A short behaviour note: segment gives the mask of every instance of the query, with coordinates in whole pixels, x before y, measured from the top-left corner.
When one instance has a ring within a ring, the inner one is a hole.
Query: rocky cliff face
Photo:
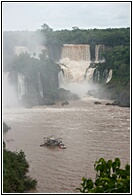
[[[121,107],[130,107],[130,84],[125,85],[127,86],[122,86],[119,84],[113,83],[112,81],[108,83],[105,87],[108,93],[109,91],[110,95],[110,99],[114,100],[114,105],[117,105]]]
[[[59,80],[58,75],[61,70],[60,66],[57,64],[52,60],[48,58],[47,58],[43,61],[33,58],[26,54],[22,54],[14,60],[11,65],[12,69],[8,72],[4,72],[4,106],[9,107],[13,106],[12,107],[21,105],[23,106],[30,107],[40,105],[51,105],[55,104],[57,100],[63,101],[77,98],[70,92],[66,90],[61,90],[59,86]],[[12,97],[11,98],[10,100],[8,96]],[[7,95],[9,91],[10,95]]]

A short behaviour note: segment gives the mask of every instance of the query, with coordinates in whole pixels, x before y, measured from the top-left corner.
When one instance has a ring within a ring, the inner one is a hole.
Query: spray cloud
[[[4,72],[3,77],[3,105],[4,109],[6,107],[14,107],[19,106],[19,103],[17,94],[15,90],[15,87],[10,84],[8,79],[9,73],[10,72]]]

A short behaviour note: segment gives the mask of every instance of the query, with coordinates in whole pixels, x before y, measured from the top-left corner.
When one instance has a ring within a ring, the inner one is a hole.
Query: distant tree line
[[[110,29],[112,28],[106,29],[80,29],[77,27],[78,28],[73,28],[73,30],[65,30],[57,31],[53,32],[58,39],[62,41],[63,44],[88,44],[92,45],[103,44],[106,46],[112,47],[122,45],[129,45],[130,41],[130,28],[122,28]]]
[[[129,46],[130,44],[130,28],[119,28],[97,29],[80,29],[74,26],[72,30],[60,30],[55,31],[46,24],[45,23],[41,26],[42,28],[34,32],[27,31],[5,32],[3,34],[3,50],[4,56],[8,57],[14,54],[14,47],[15,45],[26,46],[31,42],[38,42],[38,44],[47,46],[49,54],[49,57],[57,61],[60,59],[61,51],[63,44],[89,44],[91,48],[92,51],[94,51],[95,45],[102,44],[106,46],[106,47],[125,46]]]

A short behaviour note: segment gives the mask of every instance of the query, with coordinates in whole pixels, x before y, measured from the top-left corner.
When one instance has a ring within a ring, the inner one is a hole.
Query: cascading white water
[[[21,100],[23,95],[26,94],[26,90],[25,81],[25,76],[19,73],[18,76],[18,99]]]
[[[100,52],[101,54],[104,50],[105,52],[105,46],[103,45],[96,45],[95,48],[95,62],[97,63],[106,61],[105,60],[102,56],[101,58]]]
[[[27,53],[25,52],[29,53],[29,51],[28,47],[22,46],[15,46],[14,49],[14,53],[19,56],[21,53]]]
[[[39,58],[39,55],[43,53],[41,52],[45,52],[47,55],[47,48],[44,46],[40,45],[36,45],[33,47],[34,46],[29,47],[21,46],[15,46],[14,49],[14,53],[19,56],[20,54],[27,53],[32,57],[37,58]]]
[[[84,44],[80,45],[82,44],[78,45],[68,44],[64,44],[62,51],[61,59],[65,58],[69,58],[70,60],[79,61],[90,61],[90,45],[82,45]]]
[[[18,105],[18,101],[17,92],[15,91],[15,87],[10,84],[9,77],[9,72],[3,72],[3,106],[6,107],[13,107]]]
[[[95,68],[90,67],[91,60],[90,51],[90,45],[81,45],[65,44],[63,47],[61,57],[59,64],[62,70],[63,71],[59,73],[59,88],[64,88],[71,91],[71,92],[76,93],[79,95],[85,95],[88,91],[89,90],[94,90],[95,87],[92,81],[93,81],[93,75]],[[93,63],[101,63],[105,62],[105,60],[102,56],[102,52],[106,49],[104,45],[96,45],[95,48],[95,62]],[[112,76],[112,72],[110,70],[106,83],[111,80]],[[97,71],[97,77],[96,81],[100,81],[100,73],[101,72]]]
[[[43,89],[41,79],[40,73],[38,71],[38,80],[39,88],[40,96],[43,97]]]
[[[63,71],[64,79],[65,77],[66,82],[70,83],[73,82],[80,83],[85,80],[88,81],[90,81],[93,75],[94,69],[96,68],[89,68],[90,64],[90,62],[88,61],[78,61],[80,62],[70,60],[69,58],[64,58],[60,60],[60,66]],[[87,74],[86,72],[87,69]]]
[[[107,83],[111,80],[113,72],[113,70],[110,70],[108,74],[108,76],[106,82]]]
[[[62,70],[59,74],[59,88],[63,88],[69,90],[74,93],[78,94],[80,96],[84,96],[88,91],[90,87],[90,84],[92,80],[93,73],[95,69],[96,68],[88,68],[90,64],[90,62],[88,61],[75,61],[71,60],[68,58],[64,58],[60,60],[60,66]]]
[[[10,83],[9,76],[9,72],[3,72],[3,106],[6,107],[13,107],[20,106],[20,102],[22,99],[22,97],[25,93],[26,95],[26,87],[25,80],[25,76],[19,73],[17,76],[17,82],[16,86]]]

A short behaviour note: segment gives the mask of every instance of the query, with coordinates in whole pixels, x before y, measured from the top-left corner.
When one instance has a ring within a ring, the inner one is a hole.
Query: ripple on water
[[[22,149],[26,153],[26,157],[30,164],[30,175],[38,180],[37,189],[39,193],[74,193],[78,191],[74,189],[80,186],[81,180],[84,175],[93,178],[95,177],[94,164],[95,161],[102,157],[106,159],[113,159],[116,157],[120,157],[123,165],[130,162],[130,110],[127,108],[122,108],[113,106],[106,106],[104,100],[101,105],[95,105],[93,100],[80,101],[70,102],[68,106],[63,107],[59,106],[43,107],[34,108],[4,109],[3,119],[10,125],[12,129],[2,136],[7,143],[7,147],[13,151]],[[56,137],[61,137],[67,148],[63,150],[59,148],[55,148],[39,147],[43,142],[43,137],[52,135]]]

